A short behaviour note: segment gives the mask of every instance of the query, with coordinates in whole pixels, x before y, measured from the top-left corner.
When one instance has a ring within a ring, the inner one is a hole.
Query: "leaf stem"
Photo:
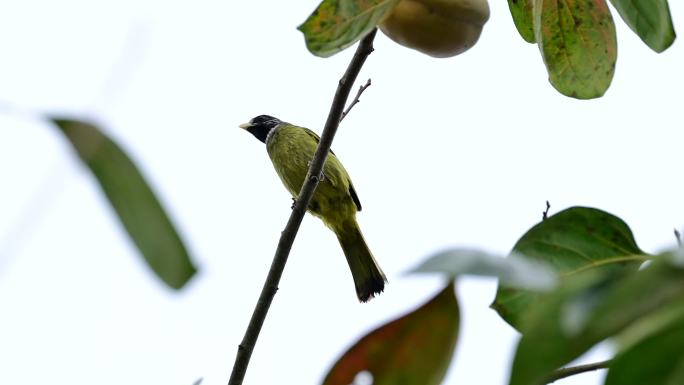
[[[612,363],[612,359],[603,361],[570,367],[562,368],[557,370],[548,377],[545,383],[549,384],[561,379],[586,372],[609,368],[610,364]]]
[[[330,149],[335,134],[339,125],[341,116],[352,86],[368,56],[373,52],[373,41],[378,29],[374,29],[362,39],[345,73],[339,81],[321,137],[319,144],[312,161],[306,178],[285,228],[282,233],[268,274],[244,336],[239,346],[228,385],[238,385],[242,384],[255,345],[272,301],[278,289],[279,283],[293,243],[309,203],[319,182],[324,163]]]

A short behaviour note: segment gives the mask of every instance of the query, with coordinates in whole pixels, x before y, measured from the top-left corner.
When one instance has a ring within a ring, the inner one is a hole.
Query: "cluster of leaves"
[[[452,279],[463,274],[492,276],[499,279],[499,289],[491,307],[508,323],[522,334],[511,370],[510,385],[535,385],[548,383],[567,374],[558,370],[601,342],[609,339],[618,342],[618,353],[611,362],[606,384],[684,384],[684,356],[677,341],[684,335],[684,252],[680,250],[650,256],[639,249],[629,228],[621,219],[600,210],[575,206],[546,219],[523,235],[507,258],[471,250],[448,250],[431,257],[414,271],[446,274],[451,278],[448,285],[430,301],[406,315],[382,326],[363,337],[342,356],[325,378],[323,385],[343,385],[354,383],[358,375],[370,374],[375,385],[403,383],[440,384],[451,360],[458,336],[459,310]],[[612,81],[617,57],[615,26],[606,0],[509,0],[508,4],[517,29],[525,41],[538,44],[552,84],[561,94],[580,99],[602,97]],[[378,25],[400,0],[324,0],[299,28],[304,34],[307,47],[315,56],[328,57],[349,47]],[[673,43],[675,36],[667,0],[610,0],[629,27],[654,51],[662,52]]]
[[[516,26],[521,36],[528,42],[538,44],[552,84],[560,93],[574,98],[585,99],[600,97],[606,92],[613,78],[617,57],[617,45],[615,27],[611,14],[605,0],[508,0],[509,7]],[[314,55],[328,57],[349,47],[378,25],[400,0],[324,0],[299,28],[304,34],[307,47]],[[667,0],[611,0],[612,4],[629,27],[654,51],[662,52],[674,42],[675,35]]]
[[[521,333],[510,375],[510,385],[535,385],[548,383],[563,376],[558,370],[601,342],[610,339],[618,343],[618,353],[610,363],[605,385],[658,384],[684,384],[684,353],[680,347],[684,333],[684,249],[650,255],[639,249],[628,226],[618,217],[597,209],[574,206],[546,219],[523,234],[507,258],[478,251],[457,249],[447,250],[431,257],[413,271],[419,273],[442,273],[452,278],[470,274],[499,278],[499,289],[492,306],[502,318]],[[375,385],[402,383],[440,385],[451,359],[458,335],[459,315],[458,304],[451,280],[439,294],[420,308],[373,331],[361,339],[342,356],[325,378],[323,385],[348,385],[359,373],[370,372]]]
[[[195,275],[196,269],[186,248],[178,233],[155,194],[136,165],[120,146],[95,125],[81,121],[61,118],[53,118],[49,121],[56,125],[69,141],[79,158],[92,173],[126,231],[153,272],[170,288],[180,289]]]

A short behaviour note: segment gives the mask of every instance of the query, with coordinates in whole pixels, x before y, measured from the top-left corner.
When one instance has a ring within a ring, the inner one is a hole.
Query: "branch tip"
[[[546,383],[549,384],[561,379],[575,375],[596,370],[609,368],[612,362],[612,358],[608,360],[602,361],[588,364],[562,368],[555,371],[547,378]]]
[[[341,114],[340,118],[340,122],[344,119],[351,110],[356,104],[360,103],[360,97],[367,88],[370,87],[371,83],[371,79],[369,78],[366,82],[365,84],[360,86],[354,99],[346,110]]]
[[[548,200],[546,200],[546,209],[544,210],[542,220],[546,220],[548,217],[548,213],[550,209],[550,204]]]

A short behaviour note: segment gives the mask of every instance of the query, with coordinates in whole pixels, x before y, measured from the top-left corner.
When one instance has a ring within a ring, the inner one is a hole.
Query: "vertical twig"
[[[542,220],[546,220],[548,218],[548,214],[551,206],[548,200],[546,200],[546,208],[544,212],[543,211],[543,216]]]
[[[270,306],[277,290],[291,248],[308,205],[318,184],[325,160],[328,154],[335,134],[337,130],[344,107],[352,86],[366,59],[373,50],[373,42],[377,29],[373,29],[367,36],[362,39],[346,71],[339,82],[319,144],[311,164],[306,178],[285,228],[281,235],[272,264],[242,341],[239,347],[228,384],[233,385],[238,385],[242,384],[254,347]]]

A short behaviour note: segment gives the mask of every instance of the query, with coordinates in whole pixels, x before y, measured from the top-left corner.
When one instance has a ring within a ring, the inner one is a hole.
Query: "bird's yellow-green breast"
[[[305,128],[296,126],[286,123],[282,123],[274,128],[269,135],[266,142],[268,153],[278,174],[286,187],[293,197],[297,197],[305,178],[319,141],[319,137],[313,132]],[[335,155],[331,153],[327,157],[323,170],[323,176],[312,199],[309,208],[312,213],[322,218],[329,227],[340,227],[345,220],[353,217],[355,212],[360,210],[361,206],[348,174],[343,166]]]

